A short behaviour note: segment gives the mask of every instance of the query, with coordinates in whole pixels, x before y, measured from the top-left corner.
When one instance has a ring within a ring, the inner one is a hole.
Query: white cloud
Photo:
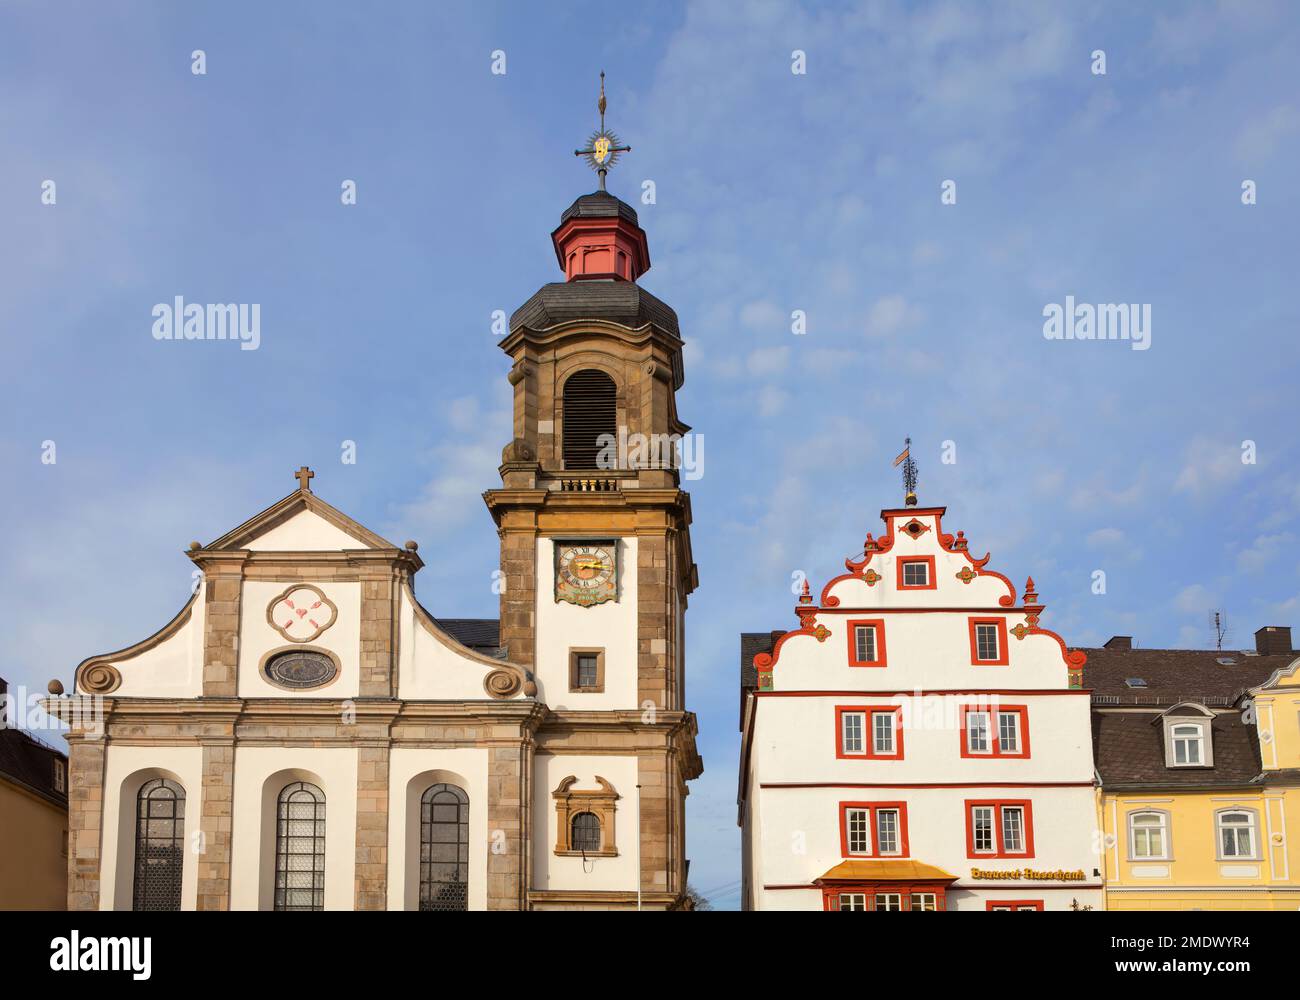
[[[1200,496],[1221,488],[1239,479],[1247,467],[1241,460],[1242,452],[1239,444],[1215,440],[1205,435],[1197,435],[1188,445],[1185,453],[1184,464],[1175,481],[1174,490]]]
[[[1296,537],[1288,532],[1259,535],[1249,548],[1241,550],[1237,557],[1237,566],[1240,571],[1250,573],[1257,572],[1269,564],[1284,550],[1291,551]]]
[[[1121,544],[1125,539],[1125,535],[1122,530],[1112,527],[1106,527],[1092,531],[1086,538],[1087,544],[1093,547],[1107,547]]]
[[[761,417],[771,417],[780,414],[784,409],[790,398],[789,393],[779,387],[765,386],[758,393],[758,409]]]
[[[789,322],[788,313],[769,300],[762,300],[748,303],[741,308],[739,316],[741,325],[750,330],[755,331],[768,332],[785,327]]]
[[[757,376],[780,374],[788,368],[790,347],[775,347],[755,348],[746,359],[746,369],[750,375]]]
[[[1186,614],[1198,613],[1203,614],[1207,613],[1218,603],[1216,597],[1201,584],[1197,583],[1183,588],[1176,596],[1173,602],[1176,609]]]
[[[1254,165],[1270,157],[1280,143],[1300,130],[1300,112],[1292,105],[1279,105],[1248,120],[1242,127],[1235,140],[1234,151],[1238,159],[1244,163]]]
[[[871,307],[867,319],[865,331],[869,338],[888,338],[915,326],[920,322],[922,315],[920,309],[909,303],[902,295],[895,294],[879,298]]]

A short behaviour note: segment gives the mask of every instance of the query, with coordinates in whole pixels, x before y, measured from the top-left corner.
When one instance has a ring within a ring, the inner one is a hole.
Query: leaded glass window
[[[601,831],[600,822],[597,816],[590,812],[580,812],[572,818],[572,829],[571,846],[573,850],[578,851],[597,852],[601,847]]]
[[[420,884],[419,907],[421,911],[462,911],[468,909],[468,824],[469,802],[467,794],[454,784],[438,783],[427,789],[421,799]]]
[[[184,817],[185,793],[182,787],[167,779],[155,778],[142,785],[137,796],[137,810],[133,909],[137,911],[176,911],[180,910],[184,852]]]
[[[277,803],[275,910],[316,911],[324,909],[325,852],[325,795],[317,786],[305,782],[294,782],[280,792]]]

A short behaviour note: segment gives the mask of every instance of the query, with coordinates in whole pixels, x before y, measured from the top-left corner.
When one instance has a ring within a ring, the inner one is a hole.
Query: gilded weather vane
[[[903,480],[906,493],[905,506],[916,506],[917,500],[915,491],[917,483],[917,470],[916,465],[910,454],[910,437],[906,437],[904,450],[894,461],[893,466],[903,465]]]
[[[606,191],[606,176],[608,169],[617,163],[621,153],[632,151],[630,146],[622,145],[617,135],[611,130],[606,129],[604,119],[606,108],[606,99],[604,91],[604,82],[605,74],[602,70],[598,107],[600,118],[600,128],[590,135],[586,149],[575,150],[575,156],[585,157],[588,163],[599,175],[600,191]]]

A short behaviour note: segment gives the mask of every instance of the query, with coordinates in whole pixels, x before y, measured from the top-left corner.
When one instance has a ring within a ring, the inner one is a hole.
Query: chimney
[[[1255,631],[1256,651],[1261,655],[1286,655],[1292,653],[1291,628],[1286,626],[1265,626]]]
[[[1113,636],[1104,644],[1104,648],[1110,650],[1132,650],[1132,636]]]

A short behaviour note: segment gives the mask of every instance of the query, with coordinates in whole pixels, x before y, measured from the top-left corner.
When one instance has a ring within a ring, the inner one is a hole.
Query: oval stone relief
[[[309,689],[326,685],[334,679],[338,671],[335,661],[327,654],[310,650],[292,650],[270,657],[265,666],[265,672],[269,681],[281,687],[293,689]]]

